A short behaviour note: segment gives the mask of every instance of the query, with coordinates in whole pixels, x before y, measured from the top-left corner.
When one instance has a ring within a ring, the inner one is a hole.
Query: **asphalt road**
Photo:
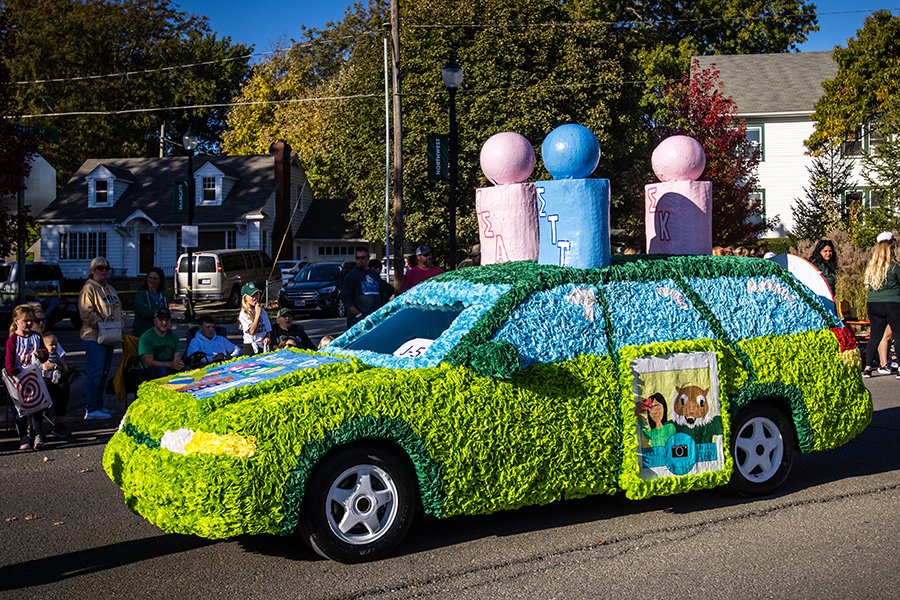
[[[114,432],[111,424],[69,419],[78,434],[69,441],[52,441],[44,452],[20,452],[9,433],[0,439],[0,562],[0,598],[331,598],[335,599],[462,598],[897,598],[895,554],[900,531],[900,379],[877,377],[866,381],[875,401],[874,420],[867,430],[841,449],[796,457],[791,477],[776,495],[756,500],[737,499],[718,489],[634,502],[620,496],[591,498],[485,516],[419,520],[391,559],[351,566],[321,560],[294,537],[248,536],[221,542],[165,533],[127,510],[121,493],[100,468],[104,444]],[[315,341],[314,327],[340,327],[339,320],[307,323]]]

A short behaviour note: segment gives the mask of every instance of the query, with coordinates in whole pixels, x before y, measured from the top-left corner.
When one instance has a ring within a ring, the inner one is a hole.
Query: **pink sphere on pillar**
[[[676,135],[667,138],[660,143],[654,151],[651,158],[651,163],[654,172],[661,182],[678,181],[693,181],[698,179],[704,171],[706,164],[705,152],[699,142],[688,136]]]
[[[532,174],[536,160],[533,148],[526,138],[519,134],[512,132],[501,132],[490,137],[483,146],[480,155],[481,168],[489,181],[496,185],[503,185],[521,183],[525,182]]]

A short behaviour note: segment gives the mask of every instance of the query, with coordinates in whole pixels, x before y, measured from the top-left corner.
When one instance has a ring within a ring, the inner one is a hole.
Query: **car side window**
[[[233,254],[225,254],[221,255],[221,260],[223,271],[230,274],[234,272],[246,270],[242,253],[235,253]]]
[[[642,282],[630,281],[613,281],[602,286],[606,294],[613,326],[615,346],[617,350],[625,346],[645,345],[650,343],[711,338],[715,337],[709,325],[675,282],[669,279]]]
[[[773,275],[756,277],[723,277],[712,280],[700,278],[689,279],[688,283],[696,292],[722,324],[731,339],[738,340],[767,335],[783,335],[823,328],[828,326],[822,317],[779,277]]]
[[[523,368],[536,364],[558,362],[573,359],[583,354],[604,355],[608,353],[607,338],[602,307],[599,303],[596,287],[584,284],[567,284],[552,289],[533,293],[515,309],[506,322],[498,330],[492,339],[511,342],[518,350]]]

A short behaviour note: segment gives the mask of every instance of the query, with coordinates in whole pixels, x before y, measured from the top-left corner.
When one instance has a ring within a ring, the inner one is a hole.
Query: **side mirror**
[[[469,368],[481,376],[494,379],[510,379],[521,370],[521,361],[517,349],[511,343],[504,341],[487,341],[471,352],[468,363]]]

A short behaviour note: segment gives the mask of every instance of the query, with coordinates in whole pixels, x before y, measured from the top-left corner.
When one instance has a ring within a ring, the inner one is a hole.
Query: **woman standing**
[[[139,337],[146,331],[153,328],[153,315],[161,308],[169,309],[166,293],[165,277],[161,268],[151,267],[148,271],[143,282],[135,293],[134,318],[132,330],[132,335]]]
[[[103,409],[102,396],[110,369],[115,345],[102,345],[98,342],[100,321],[108,321],[123,324],[124,320],[121,303],[114,288],[108,284],[110,273],[110,265],[105,257],[97,257],[90,262],[90,275],[79,295],[79,313],[83,323],[80,332],[86,359],[86,376],[84,388],[86,420],[98,420],[109,419],[112,413]]]
[[[833,296],[836,284],[836,272],[837,268],[836,259],[833,242],[830,240],[819,240],[810,256],[809,260],[822,274],[828,284]]]
[[[886,326],[890,324],[892,331],[900,331],[900,266],[896,262],[893,255],[894,237],[891,232],[882,232],[877,237],[877,241],[865,273],[865,283],[868,288],[867,307],[870,324],[870,342],[867,346],[865,368],[862,376],[871,377],[871,365],[878,348],[877,341],[882,339]]]
[[[242,303],[241,310],[238,316],[239,325],[243,333],[243,355],[252,355],[268,351],[270,342],[268,334],[272,328],[266,312],[260,304],[262,293],[252,282],[242,286]]]

